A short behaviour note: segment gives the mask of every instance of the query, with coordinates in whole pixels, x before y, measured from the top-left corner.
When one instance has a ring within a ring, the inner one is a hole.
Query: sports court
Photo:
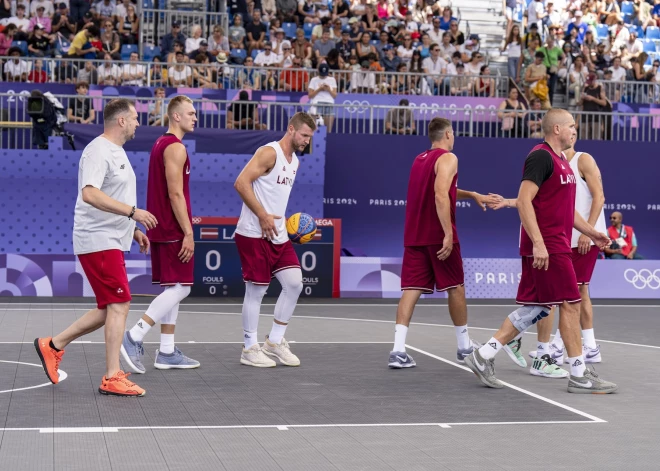
[[[202,469],[378,470],[391,469],[449,470],[484,469],[655,469],[660,458],[658,424],[660,385],[652,370],[660,357],[658,305],[644,304],[613,304],[593,302],[603,360],[595,369],[621,386],[618,393],[606,396],[566,394],[566,381],[534,377],[501,354],[496,360],[497,376],[508,384],[502,391],[485,388],[467,368],[455,362],[455,337],[445,304],[419,304],[408,336],[407,349],[416,359],[417,368],[390,371],[385,364],[391,347],[396,306],[391,301],[309,300],[299,305],[286,336],[302,363],[298,368],[257,369],[240,365],[240,299],[214,303],[198,298],[183,303],[177,327],[177,346],[203,364],[198,370],[158,371],[152,365],[158,338],[157,328],[147,335],[145,345],[147,373],[137,378],[148,394],[142,398],[101,397],[96,388],[104,367],[103,331],[99,331],[70,345],[60,367],[68,376],[57,385],[48,384],[32,344],[34,338],[59,331],[92,306],[86,299],[46,298],[31,302],[0,303],[0,468],[9,470]],[[471,337],[480,342],[487,340],[512,308],[502,300],[488,304],[469,304]],[[128,324],[140,317],[151,298],[134,297]],[[265,334],[272,320],[273,303],[263,308],[259,330]],[[532,334],[523,337],[523,351],[535,348]]]

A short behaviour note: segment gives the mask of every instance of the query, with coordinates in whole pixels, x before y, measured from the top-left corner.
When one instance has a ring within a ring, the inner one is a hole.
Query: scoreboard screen
[[[237,218],[211,217],[192,217],[195,243],[195,281],[190,295],[198,297],[243,297],[245,292],[239,255],[234,240]],[[303,245],[293,244],[301,264],[303,279],[303,290],[300,297],[339,297],[340,250],[341,246],[341,219],[316,219],[317,232],[313,240]],[[274,277],[265,296],[278,296],[282,288],[279,283]]]

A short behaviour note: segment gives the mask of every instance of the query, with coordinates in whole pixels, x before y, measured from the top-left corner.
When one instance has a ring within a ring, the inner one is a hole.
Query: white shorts
[[[505,17],[509,20],[512,20],[514,16],[515,11],[514,9],[510,7],[506,7],[505,13]]]

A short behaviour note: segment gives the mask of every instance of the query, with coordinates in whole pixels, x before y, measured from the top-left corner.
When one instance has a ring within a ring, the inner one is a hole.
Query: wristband
[[[131,211],[129,215],[128,216],[129,219],[132,219],[136,211],[136,206],[133,206]]]

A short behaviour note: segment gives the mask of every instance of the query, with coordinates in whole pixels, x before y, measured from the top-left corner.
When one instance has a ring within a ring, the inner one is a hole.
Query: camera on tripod
[[[40,149],[48,149],[48,137],[53,135],[66,137],[72,149],[75,150],[74,137],[72,133],[65,131],[63,125],[67,120],[64,111],[63,105],[49,91],[45,94],[38,90],[33,90],[27,100],[27,113],[31,118],[33,122],[33,144]]]

